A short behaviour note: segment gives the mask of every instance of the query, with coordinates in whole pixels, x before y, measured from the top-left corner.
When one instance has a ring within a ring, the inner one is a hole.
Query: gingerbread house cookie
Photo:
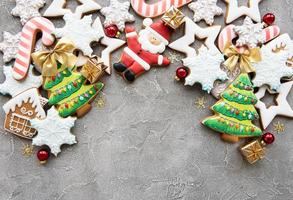
[[[39,93],[37,88],[32,88],[16,96],[9,101],[5,104],[4,104],[3,108],[6,114],[4,125],[4,129],[9,132],[21,137],[25,138],[30,139],[36,135],[37,131],[33,128],[31,126],[30,120],[36,118],[45,118],[46,114],[43,108],[43,106],[47,103],[47,99],[41,97]]]

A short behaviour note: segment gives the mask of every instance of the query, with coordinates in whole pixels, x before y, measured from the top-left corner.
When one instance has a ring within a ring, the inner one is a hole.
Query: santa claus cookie
[[[136,32],[134,27],[130,26],[126,26],[125,30],[126,34],[127,42],[127,46],[122,53],[120,62],[114,64],[114,69],[124,77],[127,81],[132,82],[134,81],[136,77],[149,70],[153,66],[167,66],[171,63],[168,58],[163,56],[162,54],[165,50],[167,45],[169,44],[170,36],[170,31],[168,27],[164,25],[163,21],[153,22],[150,18],[146,18],[143,22],[145,28],[138,33]]]

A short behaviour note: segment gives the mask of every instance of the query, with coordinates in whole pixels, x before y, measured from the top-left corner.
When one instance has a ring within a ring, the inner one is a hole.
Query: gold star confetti
[[[180,61],[181,60],[181,56],[177,53],[175,51],[171,51],[168,53],[168,57],[171,62],[171,63],[175,63]]]
[[[285,130],[285,125],[279,121],[277,123],[273,124],[274,128],[274,131],[278,133],[284,132]]]
[[[23,156],[28,157],[30,157],[33,153],[33,146],[28,144],[25,144],[22,149],[22,152]]]
[[[205,104],[208,102],[206,102],[206,98],[203,96],[204,97],[197,98],[195,102],[195,106],[199,109],[203,109],[207,107],[206,106]]]
[[[105,99],[105,97],[101,95],[102,96],[100,96],[96,99],[94,104],[95,104],[96,107],[100,109],[104,108],[106,104]]]

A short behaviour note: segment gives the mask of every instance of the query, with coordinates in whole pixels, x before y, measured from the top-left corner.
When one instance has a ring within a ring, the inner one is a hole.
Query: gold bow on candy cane
[[[228,58],[224,63],[224,64],[230,71],[234,71],[239,61],[239,63],[241,72],[244,73],[246,73],[255,72],[255,68],[253,67],[252,62],[257,62],[261,61],[261,53],[259,48],[248,49],[242,53],[238,52],[237,48],[233,45],[231,43],[227,43],[224,50],[224,55],[228,57]]]
[[[52,50],[36,52],[32,54],[32,57],[35,63],[42,68],[42,75],[45,76],[54,76],[58,73],[57,62],[58,61],[61,65],[62,63],[62,68],[71,67],[75,65],[77,59],[73,52],[75,48],[74,44],[69,40],[65,38],[61,38]]]

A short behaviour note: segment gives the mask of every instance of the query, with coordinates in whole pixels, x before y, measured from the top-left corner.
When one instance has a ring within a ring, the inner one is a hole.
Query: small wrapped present
[[[184,22],[185,16],[180,10],[173,6],[171,6],[169,10],[168,9],[164,15],[163,15],[161,19],[165,24],[174,29],[176,29]]]
[[[261,140],[255,140],[251,142],[242,147],[241,148],[240,150],[245,159],[251,164],[255,163],[256,162],[265,157],[265,148]]]
[[[96,56],[92,57],[93,58],[88,59],[87,63],[82,67],[81,74],[92,84],[96,82],[103,76],[105,71],[107,68],[107,67],[102,60],[102,59]]]

